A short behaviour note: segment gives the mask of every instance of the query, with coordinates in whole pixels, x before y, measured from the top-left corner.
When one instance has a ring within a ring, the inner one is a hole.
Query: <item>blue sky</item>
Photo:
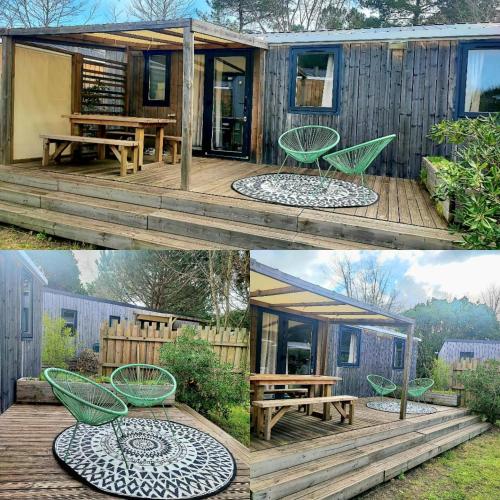
[[[370,258],[374,258],[382,265],[387,267],[393,275],[400,309],[404,310],[433,297],[440,298],[450,298],[466,296],[475,301],[480,300],[481,292],[493,284],[500,285],[500,251],[393,251],[389,250],[377,251],[354,250],[350,251],[283,251],[257,250],[251,252],[252,258],[272,267],[335,291],[341,291],[341,282],[332,270],[332,266],[336,259],[345,256],[360,266]]]

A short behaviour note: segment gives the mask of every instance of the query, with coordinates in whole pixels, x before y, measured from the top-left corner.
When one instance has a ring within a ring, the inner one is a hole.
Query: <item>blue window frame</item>
[[[121,317],[119,316],[114,315],[110,315],[109,318],[109,326],[112,326],[113,322],[116,321],[119,325],[121,321]]]
[[[393,340],[393,349],[392,364],[392,368],[397,370],[404,368],[405,344],[405,339],[395,338]]]
[[[465,42],[459,43],[458,63],[457,117],[474,117],[493,112],[500,112],[500,73],[498,69],[500,65],[500,41],[486,40],[485,41]]]
[[[77,329],[77,312],[76,310],[64,309],[65,308],[61,309],[61,317],[65,320],[65,324],[63,328],[69,328],[71,333],[70,334],[71,336],[75,336]]]
[[[361,330],[357,328],[341,325],[339,329],[339,335],[337,359],[337,365],[344,367],[358,367],[360,363]]]
[[[474,352],[460,352],[459,360],[460,359],[473,359],[474,357]]]
[[[315,113],[338,114],[340,107],[340,82],[342,63],[342,46],[334,45],[329,46],[293,47],[290,50],[289,111],[293,113]]]
[[[171,61],[170,52],[162,51],[148,51],[144,53],[144,59],[145,63],[144,67],[143,106],[170,106],[170,75]]]
[[[33,340],[33,277],[27,270],[23,270],[21,274],[21,340]]]

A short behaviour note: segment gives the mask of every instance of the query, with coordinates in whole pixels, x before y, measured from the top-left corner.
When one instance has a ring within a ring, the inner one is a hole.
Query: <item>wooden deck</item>
[[[445,220],[438,214],[424,188],[416,180],[374,176],[366,176],[366,185],[380,195],[378,202],[368,207],[329,209],[313,209],[319,212],[331,212],[382,221],[387,221],[422,227],[443,229],[447,227]],[[77,175],[91,182],[91,178],[111,180],[122,183],[129,183],[144,186],[152,186],[169,189],[180,189],[180,164],[173,164],[146,166],[141,172],[123,177],[119,177],[119,167],[116,162],[92,160],[85,164],[79,165],[67,163],[42,167],[39,161],[16,165],[26,171],[38,171]],[[225,159],[194,157],[191,176],[191,192],[240,199],[248,199],[235,191],[230,187],[235,180],[254,175],[276,172],[279,167]],[[340,173],[335,173],[335,178],[360,183],[360,178]],[[316,175],[315,169],[300,169],[301,173]],[[285,171],[298,172],[298,168],[290,168]],[[307,212],[312,209],[302,209]]]
[[[74,420],[64,407],[57,405],[28,405],[16,404],[9,408],[4,414],[0,415],[0,498],[17,499],[51,498],[56,499],[95,499],[118,498],[111,495],[102,494],[90,488],[67,474],[57,462],[52,453],[52,444],[56,436],[63,430],[74,423]],[[232,453],[236,461],[238,470],[236,476],[229,487],[212,498],[223,499],[249,498],[249,463],[247,449],[233,438],[185,405],[178,404],[168,412],[172,420],[195,427],[213,436],[225,445]],[[131,410],[131,416],[142,416],[143,411]]]
[[[377,426],[393,422],[402,422],[399,418],[399,413],[390,413],[367,408],[366,403],[375,398],[361,398],[355,402],[354,421],[352,426],[345,422],[340,424],[340,415],[332,409],[332,420],[324,421],[315,416],[307,416],[303,412],[293,411],[287,413],[273,428],[270,442],[252,435],[250,451],[259,451],[311,440],[337,434],[345,434],[346,439],[350,438],[349,434],[354,431],[366,428],[376,428]],[[455,411],[455,408],[433,405],[438,412]],[[426,416],[408,414],[407,419],[418,419]],[[321,405],[315,407],[315,411],[321,412]]]

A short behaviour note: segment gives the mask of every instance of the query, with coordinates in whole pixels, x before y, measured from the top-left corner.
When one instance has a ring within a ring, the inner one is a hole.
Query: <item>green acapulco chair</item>
[[[84,424],[92,426],[99,426],[110,423],[114,431],[123,460],[128,469],[128,465],[119,440],[123,435],[118,419],[127,415],[128,409],[125,403],[111,391],[103,386],[79,374],[57,368],[47,368],[44,372],[44,376],[50,385],[54,394],[75,418],[77,422],[64,457],[66,459],[79,425]],[[120,437],[117,431],[117,427],[120,432]]]
[[[383,400],[383,396],[387,395],[395,391],[397,387],[392,381],[381,376],[371,374],[367,376],[367,380],[376,393],[381,396],[382,401]]]
[[[281,135],[278,140],[278,144],[286,153],[285,158],[278,172],[279,175],[288,157],[294,158],[297,162],[307,164],[316,163],[321,181],[321,185],[328,172],[322,175],[322,171],[319,164],[319,158],[338,144],[340,137],[337,131],[329,127],[316,125],[310,125],[308,126],[300,127],[289,130]]]
[[[375,159],[390,142],[396,138],[395,134],[379,138],[329,154],[323,158],[329,165],[347,174],[355,174],[361,176],[362,185],[364,186],[363,174]]]
[[[176,391],[177,383],[173,375],[163,368],[153,365],[136,363],[122,366],[114,370],[111,376],[111,384],[118,394],[132,406],[144,408],[149,407],[154,418],[156,418],[152,409],[154,405],[161,403],[168,423],[171,435],[174,435],[165,406],[165,400]]]
[[[429,378],[416,378],[418,379],[411,380],[408,385],[408,394],[419,401],[423,394],[429,390],[434,384],[434,380]]]

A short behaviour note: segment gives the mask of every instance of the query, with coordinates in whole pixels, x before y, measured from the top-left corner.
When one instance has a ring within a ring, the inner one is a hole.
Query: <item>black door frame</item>
[[[315,374],[316,367],[318,332],[318,320],[312,318],[279,311],[273,309],[260,306],[256,306],[257,312],[256,345],[256,356],[255,360],[256,364],[256,371],[260,369],[260,365],[262,338],[262,317],[263,313],[269,313],[278,316],[278,341],[276,367],[277,373],[285,373],[287,349],[286,348],[287,345],[286,324],[288,320],[293,320],[312,325],[311,366],[311,374]]]
[[[253,53],[252,49],[217,49],[215,50],[202,50],[196,51],[196,54],[205,54],[204,94],[202,154],[206,156],[221,157],[227,157],[245,160],[249,159],[250,155],[252,106],[253,76]],[[241,153],[216,151],[212,150],[211,142],[212,128],[213,88],[213,80],[214,58],[226,56],[242,56],[246,57],[245,96],[245,115],[247,119],[245,123],[243,137],[243,148]]]

